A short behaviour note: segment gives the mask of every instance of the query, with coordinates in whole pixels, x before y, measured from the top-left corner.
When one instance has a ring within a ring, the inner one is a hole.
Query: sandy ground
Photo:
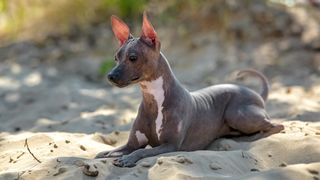
[[[319,50],[310,48],[296,37],[260,42],[252,42],[241,44],[223,42],[208,32],[191,37],[181,42],[163,43],[164,51],[168,58],[178,79],[190,90],[198,89],[209,85],[230,82],[247,85],[258,91],[260,86],[259,82],[251,78],[241,81],[233,81],[232,72],[245,68],[254,68],[264,72],[270,81],[272,89],[266,108],[273,120],[285,124],[285,130],[278,134],[248,143],[245,138],[222,138],[213,142],[207,150],[191,152],[176,152],[164,154],[140,160],[134,168],[120,168],[112,165],[112,159],[96,160],[92,159],[98,152],[114,148],[126,142],[131,124],[135,116],[141,98],[139,90],[135,85],[122,89],[112,87],[102,78],[97,78],[98,65],[104,57],[88,51],[86,46],[78,42],[65,45],[59,49],[55,46],[40,47],[31,43],[21,43],[0,49],[0,179],[95,179],[84,174],[83,170],[89,172],[98,179],[240,179],[320,179],[320,78],[319,74],[320,58]],[[64,51],[66,46],[77,50],[71,54]],[[34,158],[25,145],[26,138],[30,150],[39,161]]]
[[[174,152],[143,159],[138,162],[136,167],[130,168],[119,168],[112,165],[112,159],[102,160],[91,160],[101,149],[111,149],[119,145],[124,143],[129,133],[115,132],[106,136],[99,134],[93,134],[89,135],[85,134],[54,132],[55,133],[30,133],[26,132],[18,135],[12,135],[4,133],[1,134],[1,152],[0,157],[2,160],[0,164],[1,170],[1,179],[14,179],[20,177],[24,179],[93,179],[93,178],[83,174],[83,169],[87,169],[91,173],[97,175],[96,179],[217,179],[269,179],[318,179],[320,167],[320,123],[307,123],[299,121],[293,121],[289,122],[284,122],[285,130],[281,133],[253,142],[246,142],[245,138],[241,139],[220,139],[214,142],[207,150],[203,150],[192,152]],[[28,140],[28,145],[32,152],[41,162],[36,161],[24,146],[26,137]]]

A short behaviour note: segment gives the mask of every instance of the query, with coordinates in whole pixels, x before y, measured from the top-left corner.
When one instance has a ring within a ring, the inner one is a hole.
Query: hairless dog
[[[105,151],[98,154],[95,158],[105,158],[118,157],[113,162],[114,165],[121,167],[133,167],[137,161],[143,158],[165,153],[176,151],[187,151],[200,150],[205,148],[214,140],[222,136],[238,134],[239,135],[248,135],[256,133],[260,134],[259,138],[268,136],[272,134],[277,133],[284,129],[283,125],[269,122],[269,117],[265,110],[265,102],[267,98],[269,89],[267,80],[263,74],[253,70],[246,70],[240,71],[238,75],[241,76],[249,74],[257,77],[262,80],[263,88],[261,95],[246,87],[230,84],[224,84],[211,86],[191,93],[182,86],[174,75],[165,57],[160,50],[160,41],[153,27],[147,18],[146,13],[144,13],[143,18],[142,33],[139,38],[135,38],[131,35],[128,27],[125,23],[115,16],[111,16],[112,24],[112,29],[120,44],[120,47],[116,53],[115,57],[116,65],[108,75],[109,81],[117,87],[123,87],[133,84],[139,84],[142,92],[142,101],[139,107],[138,113],[131,130],[128,141],[125,145],[110,151]],[[153,148],[144,148],[149,145]]]

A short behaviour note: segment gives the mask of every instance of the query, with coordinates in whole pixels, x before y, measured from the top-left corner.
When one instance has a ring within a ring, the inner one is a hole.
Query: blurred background
[[[235,71],[246,68],[256,69],[264,73],[270,81],[272,91],[267,105],[267,109],[272,118],[280,118],[288,120],[319,121],[320,107],[320,2],[316,0],[216,0],[93,0],[0,0],[0,131],[18,132],[23,131],[62,131],[88,133],[99,132],[106,133],[116,130],[128,130],[137,110],[138,105],[141,99],[138,87],[132,86],[122,89],[112,87],[106,81],[105,75],[114,65],[113,57],[118,44],[111,31],[110,17],[113,13],[128,23],[134,36],[140,36],[142,15],[143,11],[147,10],[149,18],[159,35],[162,45],[162,49],[178,78],[188,89],[193,90],[214,84],[231,82],[246,85],[260,91],[260,82],[253,78],[248,78],[242,81],[235,81],[232,75]]]

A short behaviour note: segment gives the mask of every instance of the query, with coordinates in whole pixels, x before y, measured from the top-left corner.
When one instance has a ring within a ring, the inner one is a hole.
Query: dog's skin
[[[142,30],[142,35],[138,38],[134,38],[130,33],[128,26],[117,17],[112,16],[112,28],[115,35],[119,41],[120,45],[115,57],[117,64],[108,75],[108,78],[111,83],[119,87],[124,87],[131,84],[138,83],[141,89],[143,99],[140,105],[138,113],[131,130],[128,142],[123,146],[111,151],[105,151],[98,154],[95,158],[104,158],[119,157],[113,161],[114,165],[121,167],[132,167],[140,159],[174,151],[187,151],[200,150],[205,148],[214,140],[222,136],[229,135],[245,135],[262,132],[259,137],[264,137],[279,132],[285,128],[282,125],[269,122],[269,117],[264,108],[269,89],[267,80],[263,75],[253,70],[240,71],[239,75],[250,74],[262,79],[263,89],[261,95],[246,87],[230,84],[217,85],[208,87],[191,93],[182,86],[173,74],[169,65],[165,57],[160,51],[160,42],[154,29],[144,12]],[[153,148],[144,149],[148,144]]]

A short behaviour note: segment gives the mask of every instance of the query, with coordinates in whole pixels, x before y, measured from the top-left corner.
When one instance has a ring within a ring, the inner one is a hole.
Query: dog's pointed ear
[[[155,45],[158,40],[157,34],[149,20],[148,20],[146,11],[144,11],[143,15],[142,32],[141,38],[146,42],[151,45]]]
[[[130,34],[130,31],[128,26],[121,20],[116,16],[112,15],[111,18],[112,29],[115,35],[119,42],[120,46],[122,46],[128,39],[132,37]]]

